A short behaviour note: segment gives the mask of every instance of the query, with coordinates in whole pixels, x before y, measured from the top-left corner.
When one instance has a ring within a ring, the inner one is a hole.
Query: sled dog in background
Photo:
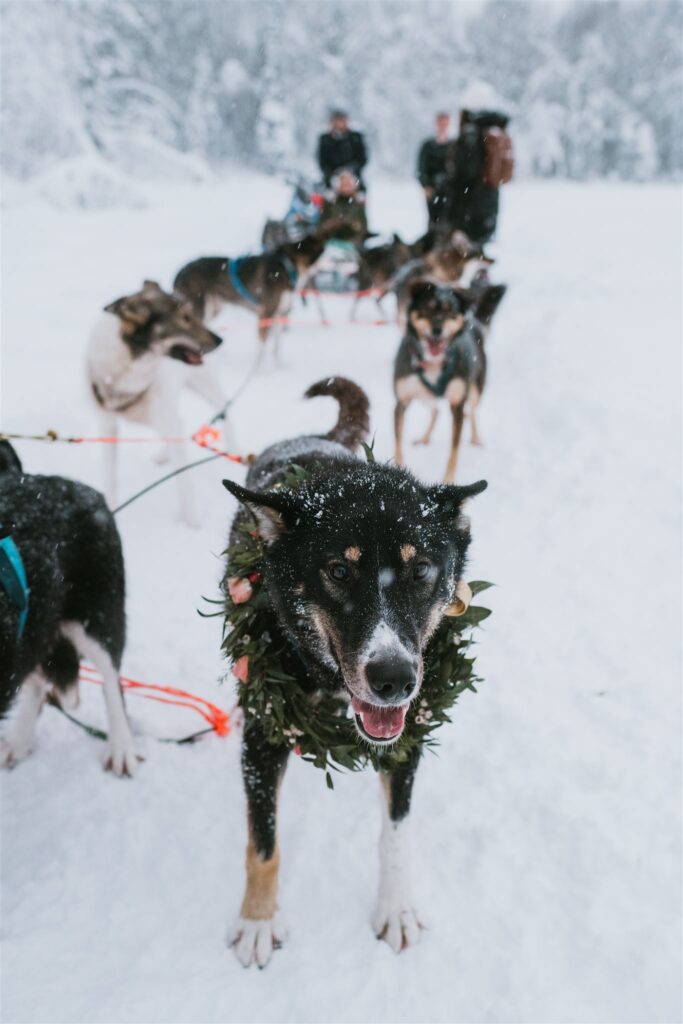
[[[221,257],[202,257],[181,268],[174,281],[175,290],[186,296],[197,316],[206,323],[211,322],[226,304],[236,304],[258,315],[258,337],[263,344],[273,332],[277,352],[281,324],[276,320],[288,317],[295,289],[304,287],[325,248],[325,237],[321,234],[312,234],[299,241],[283,244],[273,251],[239,258]]]
[[[464,501],[486,489],[485,480],[465,487],[421,484],[405,470],[356,458],[355,452],[368,435],[368,401],[361,389],[344,378],[330,378],[311,387],[306,396],[331,395],[339,402],[339,421],[328,434],[284,441],[265,450],[250,467],[245,488],[226,479],[225,486],[242,504],[232,525],[231,546],[239,544],[241,524],[257,530],[264,543],[263,582],[277,625],[270,642],[284,647],[298,681],[310,692],[314,716],[316,691],[343,692],[353,712],[359,743],[382,747],[397,741],[404,728],[406,712],[421,690],[424,650],[462,579],[470,537],[468,521],[461,515]],[[242,762],[248,809],[247,882],[233,944],[241,963],[264,966],[286,935],[277,906],[279,855],[277,840],[277,802],[290,748],[269,743],[266,731],[254,716],[244,725]],[[423,922],[412,895],[408,861],[408,815],[419,752],[403,765],[381,776],[384,809],[380,853],[379,897],[373,923],[377,935],[397,951],[418,941]],[[293,462],[308,474],[294,489],[280,486]]]
[[[0,442],[0,689],[0,719],[17,700],[8,735],[0,741],[0,763],[8,768],[24,758],[32,749],[35,723],[50,688],[63,707],[73,707],[78,701],[79,658],[91,661],[102,677],[109,736],[105,765],[118,775],[133,775],[138,761],[118,679],[125,638],[124,595],[124,566],[118,530],[101,494],[83,484],[55,476],[26,475],[15,452],[8,442]]]
[[[412,400],[418,399],[430,405],[430,422],[424,435],[416,444],[429,444],[438,414],[438,400],[444,398],[450,406],[453,421],[450,451],[444,479],[447,484],[454,481],[465,412],[467,408],[471,419],[471,440],[473,444],[481,444],[477,427],[476,412],[486,380],[486,357],[484,342],[492,318],[506,291],[506,286],[482,284],[473,293],[427,281],[419,281],[411,286],[406,330],[397,353],[394,368],[395,416],[395,460],[398,465],[403,465],[403,433],[405,413]]]
[[[183,433],[179,405],[181,389],[186,386],[204,398],[215,411],[223,406],[225,397],[216,379],[202,364],[204,357],[222,343],[221,337],[207,329],[186,298],[176,293],[168,294],[155,282],[147,280],[139,292],[118,299],[108,305],[91,332],[87,352],[87,370],[91,392],[99,408],[104,436],[117,437],[120,419],[146,425],[165,437],[181,437]],[[103,444],[106,476],[105,491],[110,507],[115,507],[118,499],[117,474],[117,444]],[[189,526],[198,525],[191,486],[186,474],[177,477],[182,517]],[[167,453],[175,469],[187,461],[186,445],[170,444]]]

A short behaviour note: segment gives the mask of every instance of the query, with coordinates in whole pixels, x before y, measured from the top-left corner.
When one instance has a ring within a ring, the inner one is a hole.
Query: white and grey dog
[[[102,428],[105,436],[117,437],[121,419],[143,424],[157,431],[161,437],[181,437],[183,432],[179,406],[180,392],[185,385],[204,398],[215,410],[224,404],[224,396],[215,375],[202,365],[204,356],[221,344],[222,338],[208,329],[194,311],[190,302],[176,293],[168,294],[154,281],[145,281],[141,291],[118,299],[108,305],[91,332],[87,353],[87,371],[91,391],[101,413]],[[105,494],[111,507],[117,504],[117,444],[104,445],[106,464]],[[192,491],[184,474],[178,477],[182,519],[189,525],[197,525]],[[175,468],[187,460],[187,449],[181,444],[168,445],[168,456]],[[186,364],[188,372],[184,373],[171,359]]]

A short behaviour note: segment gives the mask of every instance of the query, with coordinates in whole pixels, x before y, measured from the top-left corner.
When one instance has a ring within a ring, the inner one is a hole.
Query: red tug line
[[[201,715],[218,736],[224,737],[230,734],[230,714],[203,698],[178,688],[151,683],[147,683],[120,675],[121,687],[134,695],[158,702],[190,709]],[[85,663],[81,665],[80,674],[81,680],[101,685],[102,679],[94,668]]]

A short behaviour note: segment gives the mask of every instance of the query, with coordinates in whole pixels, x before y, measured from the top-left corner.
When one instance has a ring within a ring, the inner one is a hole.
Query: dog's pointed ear
[[[402,239],[400,235],[394,231],[393,236],[393,240],[394,244],[404,244]]]
[[[130,296],[125,296],[118,299],[104,307],[104,311],[115,315],[133,327],[139,327],[144,325],[150,320],[153,310],[148,298],[143,291]]]
[[[486,480],[481,480],[469,485],[439,484],[429,489],[429,497],[437,506],[441,514],[450,519],[459,519],[462,508],[464,502],[486,490],[488,484]],[[461,524],[465,530],[469,528],[466,518]]]
[[[251,491],[228,479],[223,479],[223,485],[233,496],[249,510],[255,520],[260,538],[267,544],[271,543],[294,526],[298,518],[298,513],[290,495],[286,492],[278,492],[274,491],[262,492]]]

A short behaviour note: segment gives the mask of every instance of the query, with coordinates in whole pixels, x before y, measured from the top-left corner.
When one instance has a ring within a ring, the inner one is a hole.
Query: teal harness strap
[[[453,351],[450,357],[445,363],[437,380],[433,383],[428,380],[425,374],[423,364],[418,364],[417,376],[428,390],[437,397],[443,397],[449,382],[452,378],[454,369],[458,356],[457,352]]]
[[[22,559],[18,549],[12,538],[8,536],[0,539],[0,584],[7,594],[10,601],[19,610],[18,638],[21,639],[25,628],[29,604],[29,590],[25,571]]]
[[[287,272],[292,289],[295,289],[298,278],[298,272],[291,258],[285,254],[278,256],[278,258],[284,266]]]
[[[244,284],[239,277],[239,269],[241,265],[247,257],[240,257],[228,261],[228,273],[231,284],[239,296],[246,302],[255,307],[260,306],[260,301]]]

